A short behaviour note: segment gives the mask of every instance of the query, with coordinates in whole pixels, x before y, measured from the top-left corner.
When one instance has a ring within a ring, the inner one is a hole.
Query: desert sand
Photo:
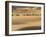
[[[41,10],[40,10],[41,8],[40,9],[33,8],[33,9],[29,8],[26,9],[26,8],[19,8],[19,9],[13,10],[13,16],[12,16],[12,31],[19,31],[19,30],[36,30],[37,29],[38,30],[38,29],[41,29],[41,15],[40,14],[41,14]],[[39,14],[39,16],[36,16],[36,15],[35,16],[32,15],[32,16],[22,16],[23,13],[21,13],[25,11],[25,12],[30,14],[30,12],[32,12],[32,14]],[[16,16],[16,14],[21,14],[20,16]],[[26,10],[26,11],[25,10]]]

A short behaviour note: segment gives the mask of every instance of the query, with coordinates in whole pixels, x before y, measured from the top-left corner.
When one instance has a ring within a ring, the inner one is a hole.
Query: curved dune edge
[[[12,16],[13,18],[12,18],[12,23],[13,25],[12,25],[12,31],[17,31],[17,30],[32,30],[33,29],[33,30],[37,30],[40,29],[40,26],[41,26],[41,16]],[[24,28],[26,28],[24,29]],[[18,23],[18,24],[17,24]],[[35,28],[36,27],[36,28]],[[33,28],[34,28],[34,29]]]
[[[32,23],[34,22],[26,24],[22,24],[18,25],[20,24],[16,25],[12,25],[12,31],[15,31],[21,29],[21,28],[32,27],[34,28],[35,26],[36,28],[42,25],[41,24],[38,20],[38,22],[36,22]],[[25,30],[26,30],[26,29],[25,28]],[[27,30],[28,30],[28,29],[27,28]]]
[[[41,28],[41,26],[31,26],[33,27],[28,26],[30,27],[26,27],[18,29],[18,30],[22,30],[20,31],[25,30],[40,30]]]

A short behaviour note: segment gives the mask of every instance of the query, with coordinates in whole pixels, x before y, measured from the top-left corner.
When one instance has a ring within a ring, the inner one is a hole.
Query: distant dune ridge
[[[33,8],[29,7],[31,8],[26,7],[28,8],[23,7],[25,8],[20,7],[22,8],[15,8],[17,9],[13,8],[12,21],[12,31],[16,31],[19,30],[17,31],[22,30],[36,30],[41,29],[41,8],[39,7],[31,7]],[[30,14],[30,15],[29,16],[29,14]],[[33,14],[35,15],[32,15]],[[37,14],[37,15],[36,16],[36,14]]]
[[[13,11],[13,16],[16,15],[20,16],[24,16],[25,13],[25,16],[32,16],[30,15],[35,16],[35,15],[38,16],[36,15],[40,16],[41,14],[41,7],[34,7],[30,8],[32,7],[28,8],[23,7],[25,8],[18,8],[12,7],[14,8]]]

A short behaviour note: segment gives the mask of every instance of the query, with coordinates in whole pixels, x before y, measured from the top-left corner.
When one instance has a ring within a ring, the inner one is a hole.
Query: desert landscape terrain
[[[13,7],[12,16],[12,31],[16,31],[23,30],[37,30],[41,29],[41,7],[17,7],[13,6],[12,9]]]

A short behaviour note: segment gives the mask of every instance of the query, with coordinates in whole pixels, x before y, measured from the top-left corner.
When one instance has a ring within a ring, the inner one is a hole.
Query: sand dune
[[[41,29],[41,7],[25,7],[21,8],[23,7],[18,8],[17,6],[17,8],[13,6],[14,8],[13,7],[12,19],[12,31],[16,31],[19,30],[17,31],[22,30],[32,30],[33,28],[33,30],[37,29]],[[37,15],[36,16],[36,14],[37,14]]]
[[[40,27],[41,21],[41,17],[39,16],[11,16],[13,17],[12,21],[13,19],[13,24],[12,28],[14,29],[12,29],[13,31],[26,27],[33,27],[37,26]]]

